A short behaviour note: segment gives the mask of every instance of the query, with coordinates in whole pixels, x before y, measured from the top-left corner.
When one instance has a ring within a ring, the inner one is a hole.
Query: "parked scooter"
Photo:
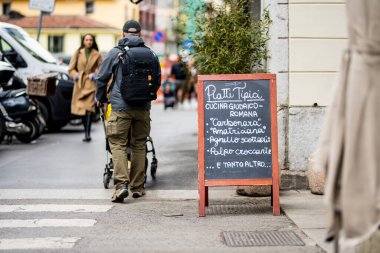
[[[5,131],[5,120],[3,118],[1,111],[0,112],[0,143],[2,142],[4,137]]]
[[[38,138],[43,132],[46,125],[36,102],[26,96],[26,88],[14,89],[11,88],[19,86],[19,79],[13,79],[15,70],[10,64],[0,61],[0,86],[4,89],[0,93],[0,141],[6,136],[8,136],[8,142],[11,142],[13,135],[21,142],[28,143]]]

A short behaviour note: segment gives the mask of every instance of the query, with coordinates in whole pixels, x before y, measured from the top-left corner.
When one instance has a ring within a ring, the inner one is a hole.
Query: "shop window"
[[[261,0],[256,0],[252,2],[251,2],[249,6],[249,11],[250,9],[253,20],[257,20],[256,21],[260,20],[261,16]]]
[[[156,30],[155,29],[155,25],[156,17],[155,13],[152,13],[151,28],[152,31]]]
[[[59,53],[63,52],[64,42],[64,36],[51,35],[51,37],[49,34],[48,39],[48,50],[53,53]]]
[[[90,14],[94,12],[94,2],[90,1],[88,2],[86,2],[85,5],[86,14]]]
[[[2,6],[2,14],[4,15],[8,15],[10,13],[11,9],[11,3],[3,3]]]

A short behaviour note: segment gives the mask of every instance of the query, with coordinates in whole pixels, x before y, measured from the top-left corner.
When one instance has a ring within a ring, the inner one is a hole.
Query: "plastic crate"
[[[39,96],[51,96],[55,95],[56,89],[57,74],[53,73],[54,74],[46,74],[37,76],[29,77],[27,78],[28,82],[27,89],[27,93],[28,95]]]

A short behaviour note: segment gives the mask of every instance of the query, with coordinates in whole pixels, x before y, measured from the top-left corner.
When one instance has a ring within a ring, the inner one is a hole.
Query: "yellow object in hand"
[[[107,110],[105,115],[105,119],[108,120],[109,116],[110,118],[112,107],[110,102],[107,107]]]

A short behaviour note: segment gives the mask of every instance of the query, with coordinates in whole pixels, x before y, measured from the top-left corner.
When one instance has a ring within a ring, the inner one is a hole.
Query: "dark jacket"
[[[186,78],[186,68],[183,63],[179,62],[180,63],[174,63],[171,70],[171,75],[175,77],[176,80],[185,80]]]
[[[107,85],[112,77],[113,74],[114,78],[111,85],[111,92],[110,101],[113,110],[150,110],[151,106],[151,102],[147,102],[141,106],[132,106],[126,103],[122,97],[120,90],[120,86],[122,79],[122,72],[119,66],[119,61],[118,54],[123,52],[120,49],[115,47],[109,51],[102,64],[99,69],[97,77],[97,82],[96,99],[103,103],[107,102]],[[140,44],[144,43],[143,39],[137,36],[130,36],[120,39],[118,45],[123,47],[128,46],[136,46]]]

